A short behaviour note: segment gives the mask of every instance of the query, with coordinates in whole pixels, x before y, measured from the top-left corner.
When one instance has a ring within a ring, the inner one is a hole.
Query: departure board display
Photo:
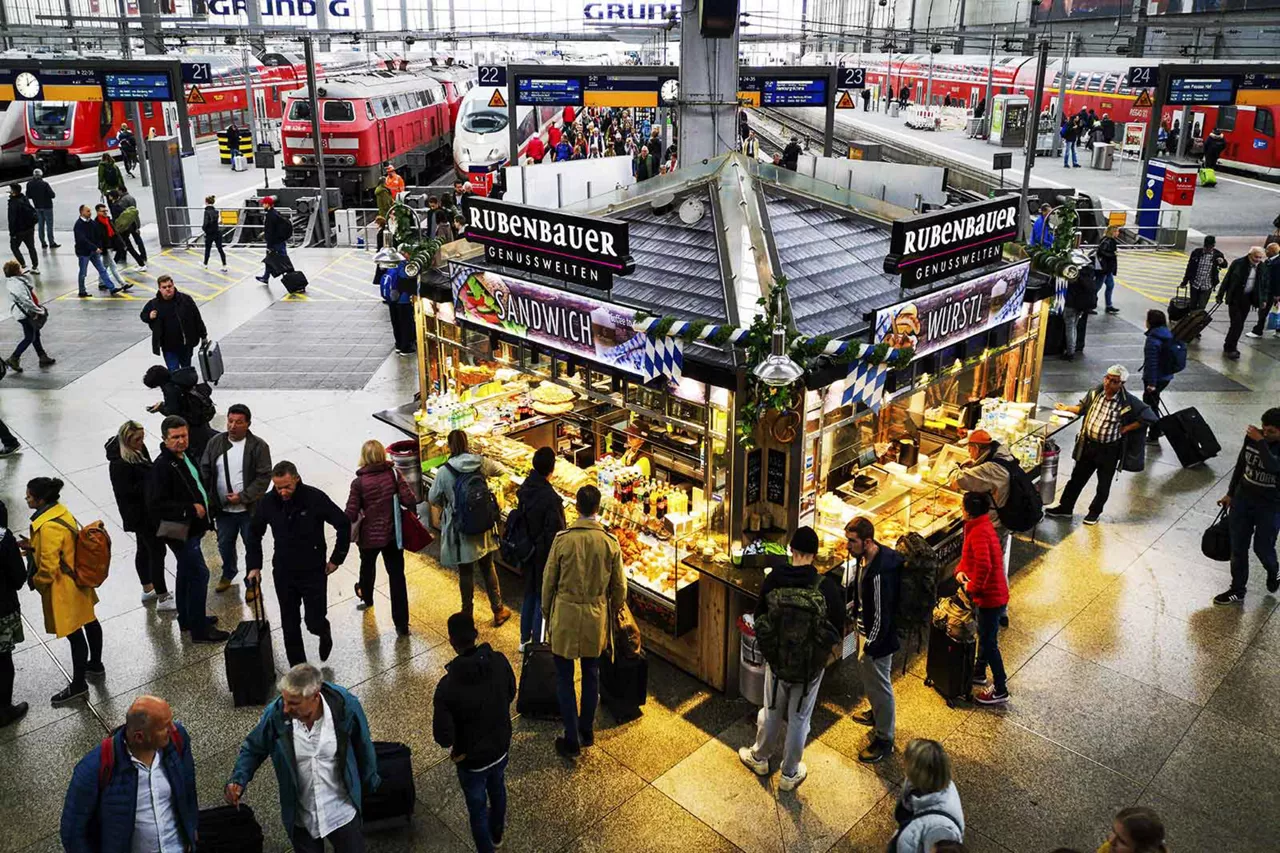
[[[1226,106],[1234,104],[1238,78],[1232,75],[1207,77],[1200,76],[1192,77],[1173,77],[1170,81],[1168,100],[1169,105],[1203,105]]]
[[[583,81],[581,77],[575,76],[547,77],[526,77],[522,76],[517,79],[517,89],[516,104],[522,106],[581,106],[583,102],[582,87]]]
[[[1253,90],[1260,89],[1267,89],[1271,90],[1280,89],[1280,74],[1268,73],[1247,73],[1242,76],[1240,88]]]
[[[102,76],[104,93],[107,100],[132,101],[174,101],[169,77],[168,73],[145,73],[127,74],[104,72]]]
[[[738,94],[739,102],[747,106],[760,107],[826,107],[829,97],[827,77],[768,77],[760,75],[744,75],[739,78]]]

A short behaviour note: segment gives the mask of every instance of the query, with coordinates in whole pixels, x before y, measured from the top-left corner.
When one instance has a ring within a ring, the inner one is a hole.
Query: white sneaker
[[[41,275],[41,273],[39,269],[33,269],[30,271],[32,275],[37,276]]]
[[[368,609],[372,609],[373,605],[368,604],[363,601],[359,601],[356,606],[357,611],[364,611]]]
[[[172,593],[163,596],[157,600],[156,609],[157,612],[165,611],[166,612],[176,612],[177,608],[176,599]]]
[[[154,589],[150,591],[142,591],[140,598],[141,602],[146,603],[157,599],[158,593],[157,594]]]
[[[742,763],[758,776],[768,776],[770,771],[768,760],[759,760],[755,758],[752,747],[745,746],[738,749],[738,755]]]
[[[807,767],[803,762],[799,762],[796,773],[793,777],[782,773],[779,782],[779,789],[783,791],[792,791],[802,783],[807,777]]]
[[[1253,331],[1246,332],[1246,337],[1256,339],[1262,338],[1262,335]]]
[[[144,263],[135,267],[136,271],[141,272],[147,272],[147,267]]]

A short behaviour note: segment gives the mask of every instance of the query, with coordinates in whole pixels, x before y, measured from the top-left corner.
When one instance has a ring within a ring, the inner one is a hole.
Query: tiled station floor
[[[1167,395],[1172,406],[1197,405],[1215,428],[1226,450],[1201,470],[1182,470],[1167,448],[1152,452],[1146,473],[1121,476],[1100,526],[1046,522],[1014,553],[1011,624],[1002,637],[1013,699],[1005,710],[950,709],[922,680],[922,662],[914,659],[897,679],[899,746],[920,735],[944,741],[953,758],[974,852],[1042,853],[1061,845],[1092,851],[1104,838],[1112,812],[1135,802],[1155,806],[1169,823],[1174,851],[1275,851],[1280,807],[1280,620],[1258,574],[1243,608],[1214,608],[1209,599],[1227,586],[1226,566],[1201,559],[1198,540],[1224,490],[1244,428],[1280,398],[1280,340],[1243,340],[1240,362],[1222,360],[1219,328],[1192,349],[1195,362]],[[375,301],[367,255],[309,250],[294,258],[314,283],[308,299],[292,299],[253,280],[259,253],[236,253],[229,274],[206,274],[195,252],[154,257],[132,300],[58,298],[74,290],[74,266],[47,259],[40,294],[53,305],[47,343],[60,364],[43,375],[29,357],[27,372],[0,383],[0,415],[24,442],[22,453],[0,461],[0,495],[20,520],[24,482],[41,474],[65,479],[64,501],[81,520],[104,518],[115,535],[117,560],[98,609],[106,639],[106,679],[92,685],[88,704],[54,710],[47,699],[68,680],[68,645],[44,634],[38,597],[21,593],[27,639],[15,655],[17,695],[33,707],[26,719],[0,733],[0,852],[55,850],[63,791],[74,763],[122,719],[132,697],[145,691],[167,698],[191,732],[202,806],[216,805],[241,740],[260,712],[230,705],[220,647],[190,645],[169,616],[139,603],[130,539],[119,527],[102,446],[127,417],[146,423],[154,452],[160,418],[144,412],[156,395],[139,384],[144,369],[157,361],[137,312],[156,275],[167,270],[198,300],[213,337],[223,340],[229,374],[215,401],[248,403],[275,459],[293,459],[305,480],[343,502],[363,439],[400,437],[369,414],[407,399],[414,389],[413,361],[395,357],[385,313]],[[619,725],[602,708],[596,745],[573,767],[554,755],[554,724],[516,718],[510,768],[509,851],[880,851],[891,833],[901,758],[868,769],[855,761],[866,731],[848,719],[863,694],[853,667],[841,664],[825,678],[806,756],[810,778],[787,794],[741,767],[734,752],[752,737],[753,706],[715,694],[665,663],[652,661],[650,699],[640,719]],[[454,769],[430,736],[433,690],[449,658],[444,621],[458,607],[456,579],[430,558],[409,558],[412,637],[396,639],[383,583],[374,610],[354,610],[355,555],[330,579],[329,607],[337,644],[325,672],[362,698],[376,738],[406,741],[413,747],[419,805],[411,826],[371,835],[371,850],[463,851],[471,847]],[[1122,315],[1094,317],[1083,361],[1046,364],[1043,401],[1073,400],[1113,362],[1138,363],[1143,312],[1158,304],[1134,286],[1116,292]],[[275,851],[286,850],[272,771],[264,767],[247,793]],[[246,616],[237,587],[208,601],[225,625]],[[516,659],[516,620],[481,637]],[[17,324],[0,321],[0,350],[12,347]],[[520,579],[502,575],[506,600],[519,602]],[[210,536],[205,550],[216,577],[219,562]],[[267,595],[268,614],[278,627],[275,596]],[[1123,259],[1136,278],[1143,258]]]

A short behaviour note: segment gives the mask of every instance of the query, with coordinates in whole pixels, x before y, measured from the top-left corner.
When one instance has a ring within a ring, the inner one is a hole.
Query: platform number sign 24
[[[838,69],[839,74],[838,89],[858,89],[865,88],[865,69],[860,67],[842,67]]]
[[[1157,84],[1157,66],[1133,66],[1128,69],[1126,80],[1127,85],[1132,89],[1154,88]]]
[[[478,81],[479,85],[487,87],[491,86],[498,87],[505,87],[507,83],[506,69],[505,66],[492,65],[482,65],[478,67]]]

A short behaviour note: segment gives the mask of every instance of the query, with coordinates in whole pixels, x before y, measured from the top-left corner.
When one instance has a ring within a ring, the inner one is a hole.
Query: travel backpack
[[[89,588],[98,588],[107,580],[111,558],[111,539],[102,521],[94,521],[78,528],[60,517],[51,520],[74,533],[75,541],[73,564],[65,568],[79,586]]]
[[[496,498],[490,489],[486,478],[480,470],[469,472],[460,472],[449,463],[445,463],[445,467],[454,475],[452,511],[453,529],[458,533],[470,536],[481,535],[490,531],[496,526],[499,516],[499,508]]]
[[[995,509],[1003,527],[1014,532],[1026,532],[1036,526],[1043,517],[1043,502],[1039,491],[1028,474],[1016,460],[997,458],[993,456],[991,460],[1002,467],[1009,476],[1009,493],[1003,506],[999,506]]]
[[[503,561],[513,567],[523,567],[533,558],[536,550],[536,541],[530,536],[528,528],[528,514],[523,506],[518,506],[508,517],[500,541],[500,551]]]
[[[806,685],[821,671],[832,648],[839,638],[828,620],[826,599],[819,587],[823,578],[819,577],[811,586],[774,588],[766,597],[766,612],[755,619],[754,627],[759,647],[777,681]]]
[[[1177,374],[1185,369],[1187,362],[1187,344],[1176,337],[1162,343],[1160,354],[1160,368],[1162,373],[1169,374]]]
[[[208,383],[201,382],[187,391],[191,415],[194,422],[192,426],[207,426],[216,416],[216,407],[211,398],[211,389]]]
[[[128,232],[139,224],[139,213],[136,207],[130,206],[122,211],[113,221],[116,231],[122,234]]]

